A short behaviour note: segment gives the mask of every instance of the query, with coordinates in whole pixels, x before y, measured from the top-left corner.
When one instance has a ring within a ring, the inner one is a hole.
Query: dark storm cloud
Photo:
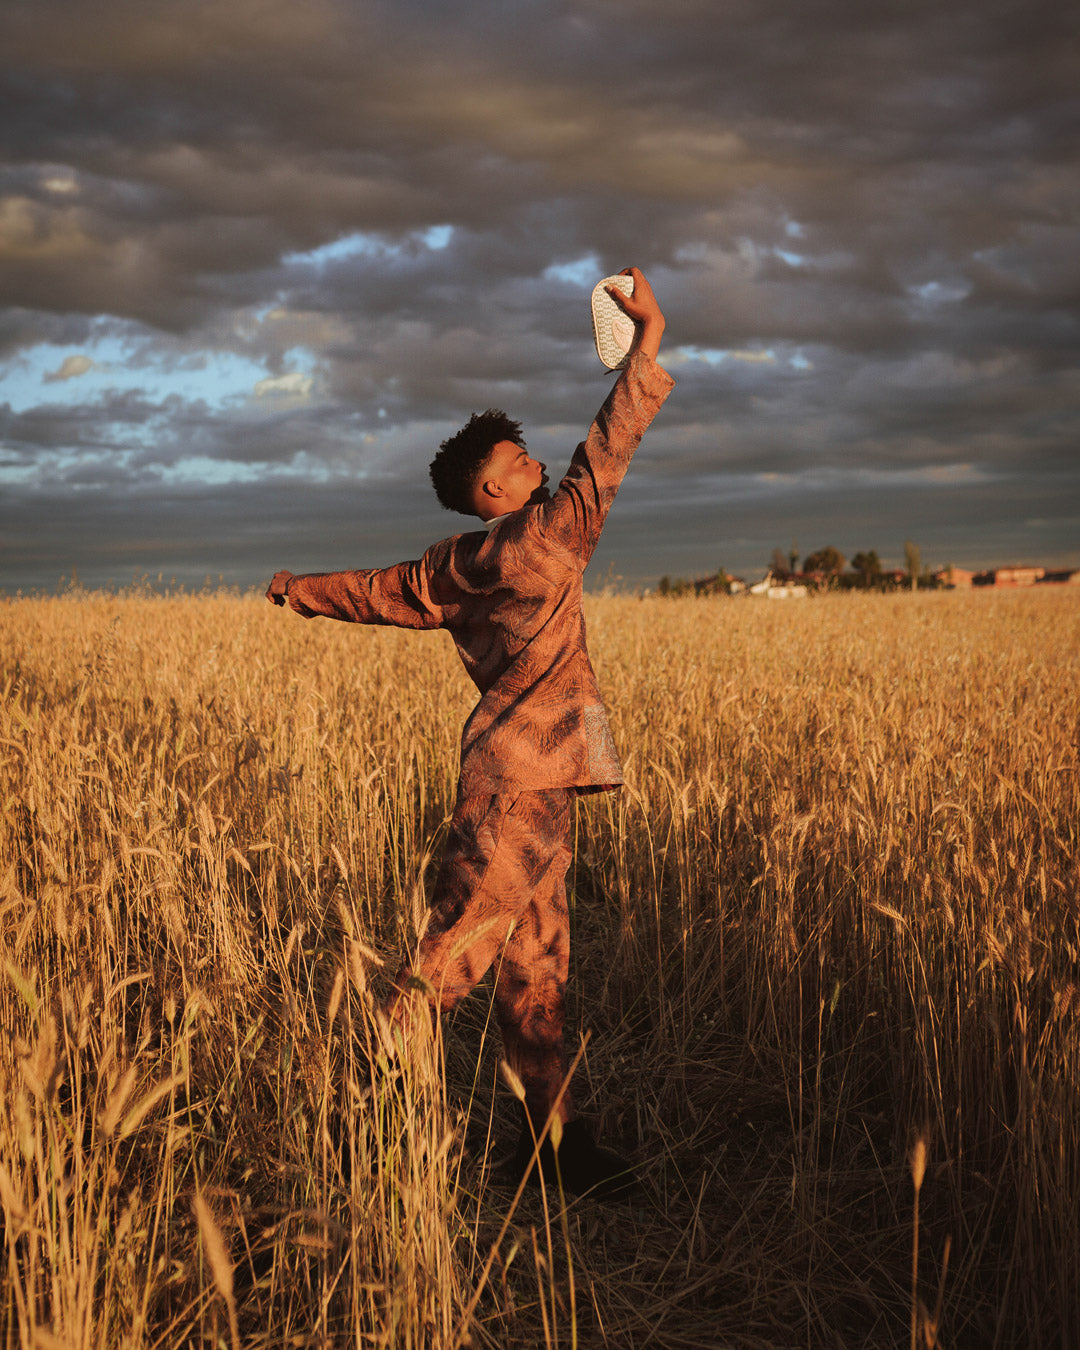
[[[765,0],[463,4],[175,0],[169,5],[15,0],[0,15],[5,72],[0,79],[0,352],[15,371],[47,343],[37,395],[0,406],[0,477],[7,520],[0,584],[46,583],[77,560],[121,579],[132,556],[154,572],[154,548],[191,570],[252,579],[277,562],[276,547],[347,538],[362,523],[376,563],[458,525],[426,500],[426,460],[472,408],[496,404],[525,419],[530,445],[557,465],[565,460],[607,387],[590,347],[586,301],[592,279],[632,261],[645,267],[670,317],[664,353],[679,384],[642,451],[610,526],[610,562],[632,578],[728,565],[752,570],[789,538],[900,555],[903,537],[920,534],[928,561],[1080,560],[1076,474],[1080,190],[1077,20],[1067,6]],[[203,373],[206,390],[176,392],[166,378]],[[224,388],[239,360],[251,378]]]

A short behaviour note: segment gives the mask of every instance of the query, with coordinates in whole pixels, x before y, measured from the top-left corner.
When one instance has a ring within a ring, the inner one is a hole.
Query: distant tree
[[[859,584],[864,588],[874,588],[880,586],[883,570],[880,560],[875,550],[871,550],[867,552],[859,552],[853,557],[851,565],[859,575]]]
[[[808,555],[803,561],[803,570],[808,573],[817,572],[823,573],[829,576],[837,576],[844,568],[846,561],[843,555],[832,545]]]
[[[770,565],[770,570],[775,574],[779,576],[785,576],[788,571],[788,560],[785,556],[781,548],[777,547],[772,550]]]
[[[694,592],[694,584],[681,577],[672,580],[669,576],[663,575],[657,585],[657,593],[662,596],[677,598]]]
[[[793,540],[789,555],[790,573],[795,574],[798,570],[798,550],[797,541]]]
[[[906,540],[904,545],[905,561],[906,570],[910,580],[911,590],[917,590],[918,582],[921,571],[921,555],[919,547],[910,540]]]

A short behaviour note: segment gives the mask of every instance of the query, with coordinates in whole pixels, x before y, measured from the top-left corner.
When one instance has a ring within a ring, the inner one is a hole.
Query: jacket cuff
[[[649,356],[638,350],[633,353],[624,371],[625,375],[634,379],[645,394],[657,400],[657,406],[664,401],[676,383],[670,373]]]
[[[286,598],[290,608],[295,612],[306,618],[315,617],[323,611],[318,607],[323,588],[318,584],[325,574],[292,575],[286,586]]]

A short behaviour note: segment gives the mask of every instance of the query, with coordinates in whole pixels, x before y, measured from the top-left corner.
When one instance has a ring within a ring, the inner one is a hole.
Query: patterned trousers
[[[412,971],[432,984],[438,1008],[448,1011],[481,980],[490,967],[494,970],[494,999],[506,1057],[524,1084],[527,1110],[538,1127],[548,1116],[567,1070],[563,1042],[565,990],[569,963],[569,924],[564,880],[570,861],[571,793],[564,788],[506,794],[458,797],[437,879],[429,920]],[[565,1121],[574,1115],[567,1091],[558,1112]]]

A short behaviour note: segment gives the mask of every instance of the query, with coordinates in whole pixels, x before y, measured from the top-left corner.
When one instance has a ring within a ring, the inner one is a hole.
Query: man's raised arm
[[[597,544],[605,519],[639,442],[674,384],[672,377],[655,363],[665,327],[665,318],[646,278],[636,267],[623,271],[634,279],[634,292],[628,297],[613,287],[608,291],[629,316],[642,324],[640,336],[628,363],[594,421],[584,442],[575,453],[568,471],[550,500],[538,512],[538,525],[545,538],[560,545],[578,558],[581,569],[587,564]]]

